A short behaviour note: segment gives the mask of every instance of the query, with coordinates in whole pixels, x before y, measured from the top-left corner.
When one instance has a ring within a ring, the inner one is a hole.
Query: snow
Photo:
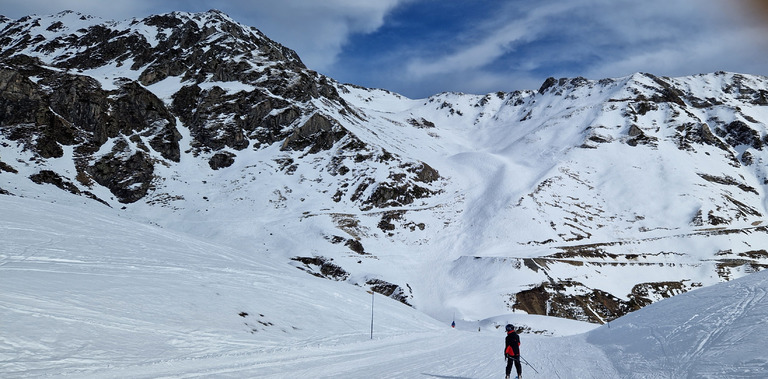
[[[99,206],[68,206],[17,197],[0,196],[0,319],[0,377],[19,378],[48,376],[82,378],[243,377],[278,378],[298,377],[337,378],[487,378],[503,376],[503,325],[510,322],[534,333],[522,333],[522,355],[539,373],[524,365],[525,377],[562,378],[720,378],[725,377],[762,378],[768,375],[768,357],[764,352],[763,326],[768,319],[768,271],[666,299],[600,327],[574,321],[512,313],[478,321],[458,320],[456,329],[390,299],[374,295],[374,332],[370,337],[371,295],[360,287],[313,277],[261,254],[200,241],[191,236],[124,219]]]
[[[53,205],[37,201],[3,196],[0,200],[3,217],[0,227],[4,243],[0,249],[0,299],[2,376],[34,376],[49,373],[79,376],[113,370],[165,360],[202,359],[212,354],[254,354],[278,350],[315,340],[327,343],[367,338],[369,332],[371,296],[361,288],[315,278],[284,264],[271,265],[261,257],[195,240],[190,237],[115,217],[97,208],[91,210]],[[401,303],[380,299],[376,305],[375,333],[376,337],[401,334],[408,330],[435,330],[435,322]]]
[[[613,362],[620,376],[628,378],[748,378],[759,378],[768,376],[768,357],[764,348],[764,325],[768,319],[766,290],[768,286],[768,272],[760,272],[741,279],[679,295],[671,299],[650,305],[642,310],[619,319],[588,334],[587,342],[602,348]]]
[[[214,82],[204,82],[199,84],[200,88],[204,90],[208,90],[214,87],[218,87],[230,93],[234,93],[242,91],[246,92],[250,92],[254,91],[257,87],[239,82],[232,81],[228,82]]]
[[[625,115],[638,95],[653,96],[659,84],[645,73],[601,82],[568,83],[541,93],[530,91],[482,95],[443,93],[424,99],[409,99],[390,92],[336,84],[342,97],[361,119],[342,112],[338,106],[322,99],[300,105],[332,117],[373,151],[398,154],[396,163],[362,160],[336,146],[325,154],[280,151],[280,143],[237,151],[234,165],[214,172],[206,163],[212,152],[190,153],[191,131],[177,120],[182,138],[180,162],[166,162],[156,151],[153,189],[144,200],[131,204],[118,204],[106,188],[76,182],[72,147],[64,147],[64,157],[44,160],[21,148],[18,141],[0,141],[0,157],[20,173],[0,171],[0,187],[17,196],[0,197],[0,377],[295,377],[470,378],[501,377],[501,327],[509,321],[523,328],[524,355],[545,378],[636,377],[767,377],[759,327],[766,321],[765,276],[746,264],[721,266],[721,259],[743,259],[738,254],[768,245],[763,216],[737,218],[724,228],[700,227],[690,224],[697,212],[736,212],[726,195],[766,213],[765,156],[755,150],[755,165],[735,167],[728,163],[732,152],[701,143],[692,152],[675,146],[675,127],[749,120],[764,137],[768,107],[745,104],[731,87],[737,74],[718,73],[695,77],[665,79],[679,88],[689,88],[697,97],[722,99],[721,105],[681,112],[677,105],[662,102],[645,114]],[[596,288],[626,300],[636,284],[671,281],[704,288],[660,302],[603,326],[512,312],[513,295],[545,281],[569,280],[585,285],[563,291],[574,295]],[[436,168],[444,180],[433,184],[441,193],[406,206],[362,211],[350,199],[352,190],[338,203],[330,197],[342,184],[354,189],[367,179],[387,181],[395,164],[421,162]],[[109,202],[113,208],[26,179],[43,168],[51,168],[69,181]],[[375,294],[375,337],[370,339],[371,296],[363,286],[369,279],[382,279],[407,288],[411,307]],[[325,257],[350,272],[343,282],[318,278],[298,269],[294,257]],[[85,71],[110,91],[118,77],[139,78],[130,60]],[[35,28],[51,39],[96,22],[67,12],[61,15],[69,29],[47,32],[48,21]],[[146,87],[167,103],[186,82],[173,76]],[[230,94],[253,90],[258,83],[197,82],[204,90],[217,85]],[[658,145],[628,147],[628,131],[634,126],[658,140]],[[705,180],[700,174],[733,178],[757,189],[757,194]],[[377,227],[385,211],[404,212],[393,235]],[[590,246],[605,255],[554,259],[551,255]],[[345,177],[328,173],[332,158],[341,159],[355,171]],[[359,255],[329,238],[359,239],[368,255]],[[153,27],[130,25],[154,46]],[[181,14],[201,25],[214,21],[212,15]],[[47,54],[25,50],[50,64],[64,51]],[[748,84],[765,89],[765,78],[747,77]],[[113,139],[102,146],[96,157],[111,151]],[[294,170],[287,174],[280,159],[291,160]],[[408,231],[406,222],[425,226]],[[591,134],[610,142],[589,141]],[[729,285],[716,284],[740,276]]]

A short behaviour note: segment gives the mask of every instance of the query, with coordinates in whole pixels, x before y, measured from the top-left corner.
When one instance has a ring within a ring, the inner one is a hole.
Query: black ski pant
[[[509,356],[508,354],[507,359],[506,372],[506,376],[509,376],[511,372],[512,366],[514,363],[518,377],[521,376],[522,370],[522,369],[519,356]]]

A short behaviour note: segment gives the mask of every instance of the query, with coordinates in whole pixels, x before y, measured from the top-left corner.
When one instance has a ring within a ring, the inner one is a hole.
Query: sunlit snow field
[[[533,367],[523,366],[528,378],[762,378],[768,376],[768,354],[764,353],[765,323],[768,319],[767,273],[761,272],[731,282],[694,291],[655,304],[603,326],[537,316],[507,314],[479,321],[459,321],[454,329],[392,299],[371,296],[363,288],[310,276],[286,264],[273,264],[235,249],[209,244],[188,236],[114,216],[98,208],[77,208],[9,196],[0,196],[0,363],[0,377],[145,378],[177,377],[354,378],[490,378],[503,376],[504,362],[502,353],[504,333],[497,326],[510,322],[544,334],[522,333],[522,355]],[[371,333],[371,300],[373,304],[373,339]]]

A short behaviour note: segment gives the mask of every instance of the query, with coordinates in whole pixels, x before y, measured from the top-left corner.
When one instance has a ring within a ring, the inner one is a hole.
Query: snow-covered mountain
[[[479,95],[444,93],[425,99],[410,99],[387,91],[342,84],[306,68],[295,53],[216,10],[201,14],[173,13],[114,23],[67,11],[53,16],[0,20],[0,193],[87,208],[98,206],[105,212],[230,248],[255,261],[289,268],[297,274],[328,279],[328,288],[371,288],[443,321],[452,319],[483,320],[512,312],[557,316],[601,324],[664,298],[752,273],[768,266],[766,215],[768,78],[724,72],[670,79],[641,73],[627,77],[595,81],[582,78],[548,80],[537,90]]]

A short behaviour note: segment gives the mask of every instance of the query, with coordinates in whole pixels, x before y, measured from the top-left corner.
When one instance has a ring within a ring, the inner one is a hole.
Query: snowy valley
[[[196,14],[178,12],[124,21],[107,21],[71,12],[12,20],[0,16],[0,195],[0,376],[141,377],[495,377],[503,371],[500,326],[511,322],[523,330],[524,354],[542,378],[625,377],[629,378],[760,377],[768,376],[768,356],[761,352],[760,324],[768,319],[765,294],[768,236],[766,191],[768,187],[768,78],[723,72],[668,79],[644,73],[614,79],[550,78],[538,89],[477,95],[446,93],[412,100],[389,91],[339,83],[304,66],[296,53],[218,11]]]
[[[525,378],[762,378],[768,374],[762,329],[768,317],[766,271],[663,300],[602,326],[559,318],[511,313],[476,321],[458,321],[455,329],[399,302],[367,293],[364,289],[308,275],[281,263],[274,263],[240,249],[234,249],[117,216],[104,207],[59,205],[45,201],[4,196],[0,200],[3,211],[15,216],[0,220],[3,241],[0,264],[0,319],[0,371],[5,378],[48,377],[96,378],[115,377],[148,378],[208,377],[223,378],[289,378],[309,376],[323,378],[490,378],[503,376],[503,324],[510,323],[529,328],[522,335],[521,355],[534,367],[524,366]],[[373,339],[370,333],[373,312]]]

